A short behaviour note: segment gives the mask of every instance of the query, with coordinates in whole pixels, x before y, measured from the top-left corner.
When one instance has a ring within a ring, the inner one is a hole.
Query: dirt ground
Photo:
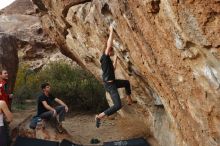
[[[77,113],[72,113],[67,117],[65,122],[63,125],[70,135],[72,135],[72,141],[75,142],[85,145],[91,145],[89,141],[93,138],[100,140],[100,144],[99,145],[105,142],[119,140],[123,140],[142,137],[146,138],[149,143],[153,146],[157,145],[154,139],[150,137],[149,138],[149,133],[147,132],[147,128],[143,122],[132,119],[132,117],[124,118],[123,118],[119,116],[115,116],[108,118],[104,119],[101,124],[100,128],[96,128],[95,126],[95,122],[94,120],[95,114],[92,114],[79,112]]]
[[[74,112],[68,113],[65,121],[63,124],[63,126],[71,137],[71,140],[76,143],[86,145],[91,145],[90,142],[92,138],[97,139],[101,142],[100,143],[96,145],[102,145],[104,141],[105,142],[119,140],[125,140],[133,138],[144,137],[152,146],[156,146],[159,144],[157,144],[155,139],[149,136],[148,128],[146,126],[142,121],[138,121],[133,119],[135,117],[128,117],[124,118],[117,115],[107,118],[102,121],[101,126],[100,128],[96,128],[95,125],[95,119],[94,121],[95,114],[79,111],[81,112]],[[18,110],[14,111],[14,122],[10,126],[14,128],[20,124],[23,120],[27,119],[28,116],[33,115],[36,113],[35,107],[31,106],[27,108],[29,109],[23,110]],[[49,136],[50,135],[54,134],[52,133],[50,132]],[[27,126],[22,126],[25,127],[29,127]],[[28,125],[27,123],[24,124]],[[53,135],[57,135],[57,132],[56,134]]]

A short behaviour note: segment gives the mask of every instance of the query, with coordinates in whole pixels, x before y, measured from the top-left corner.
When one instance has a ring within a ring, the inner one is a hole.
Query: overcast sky
[[[0,9],[4,8],[9,5],[14,1],[16,0],[0,0]]]

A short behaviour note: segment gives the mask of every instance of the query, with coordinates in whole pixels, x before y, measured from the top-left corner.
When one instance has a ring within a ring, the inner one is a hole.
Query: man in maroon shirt
[[[7,70],[3,69],[0,71],[0,100],[4,100],[8,106],[10,110],[11,106],[11,101],[13,94],[10,94],[10,92],[7,81],[8,81],[8,74]]]
[[[4,69],[0,70],[0,100],[5,101],[5,102],[7,105],[10,111],[11,107],[11,101],[13,94],[9,94],[10,92],[7,81],[8,81],[8,74],[7,70]],[[5,134],[7,141],[7,146],[10,146],[11,145],[11,141],[12,141],[9,133],[10,129],[9,131],[9,124],[4,117],[4,124]]]

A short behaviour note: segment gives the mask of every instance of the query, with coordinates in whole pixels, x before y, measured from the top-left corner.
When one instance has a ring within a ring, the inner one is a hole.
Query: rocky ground
[[[19,135],[29,137],[43,139],[51,140],[60,141],[65,138],[79,144],[87,145],[91,145],[89,141],[93,138],[97,139],[101,142],[96,145],[101,145],[103,142],[119,140],[123,140],[142,137],[146,138],[149,143],[153,146],[157,146],[158,145],[155,139],[148,134],[145,129],[147,128],[144,122],[135,120],[133,116],[129,117],[123,118],[118,115],[112,116],[103,120],[101,127],[97,129],[95,126],[94,118],[95,114],[89,112],[81,111],[73,111],[67,114],[63,127],[67,130],[62,134],[57,133],[56,130],[47,123],[45,129],[39,129],[35,130],[29,129],[28,124],[29,126],[30,118],[36,113],[34,105],[30,105],[24,110],[14,110],[14,121],[10,124],[12,130],[13,138]]]
[[[119,116],[110,117],[103,120],[101,127],[97,129],[95,126],[94,119],[95,114],[91,114],[79,112],[77,113],[72,113],[71,117],[68,117],[64,125],[69,132],[73,137],[73,141],[78,141],[83,144],[89,144],[91,139],[95,138],[101,141],[101,143],[109,141],[122,140],[123,140],[142,137],[146,138],[152,145],[153,146],[157,146],[156,140],[151,137],[150,137],[148,132],[146,132],[145,128],[147,128],[143,121],[137,121],[132,118],[134,117],[129,117],[123,118]]]

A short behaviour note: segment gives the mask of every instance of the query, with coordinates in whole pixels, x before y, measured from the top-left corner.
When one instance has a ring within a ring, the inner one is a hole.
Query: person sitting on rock
[[[45,83],[41,84],[42,93],[38,98],[38,107],[37,116],[38,116],[42,119],[46,119],[48,120],[52,118],[55,119],[53,118],[57,119],[58,123],[57,122],[56,127],[58,131],[58,132],[62,133],[63,132],[62,121],[64,121],[65,117],[65,115],[68,111],[68,107],[63,101],[58,98],[56,98],[49,92],[51,92],[51,88],[49,83]],[[54,101],[61,105],[54,107],[52,107]]]
[[[8,129],[4,126],[7,126],[3,123],[5,123],[5,119],[7,123],[11,122],[13,118],[13,116],[8,107],[5,101],[1,100],[0,101],[0,146],[10,146],[10,139],[8,139],[7,131]]]
[[[113,27],[112,25],[109,27],[110,33],[107,43],[107,47],[104,50],[100,60],[101,64],[101,67],[103,72],[102,76],[104,84],[104,87],[105,89],[110,95],[114,105],[107,109],[103,112],[95,116],[96,124],[97,129],[99,127],[101,123],[100,124],[101,119],[105,117],[105,116],[109,116],[117,112],[122,107],[121,102],[121,101],[117,88],[125,88],[126,93],[128,102],[128,105],[131,105],[132,103],[136,103],[136,101],[133,101],[130,95],[131,95],[131,93],[130,82],[127,80],[121,80],[115,79],[115,72],[117,60],[118,57],[116,56],[114,60],[114,66],[110,57],[110,56],[114,56],[114,51],[112,47],[113,33]]]

